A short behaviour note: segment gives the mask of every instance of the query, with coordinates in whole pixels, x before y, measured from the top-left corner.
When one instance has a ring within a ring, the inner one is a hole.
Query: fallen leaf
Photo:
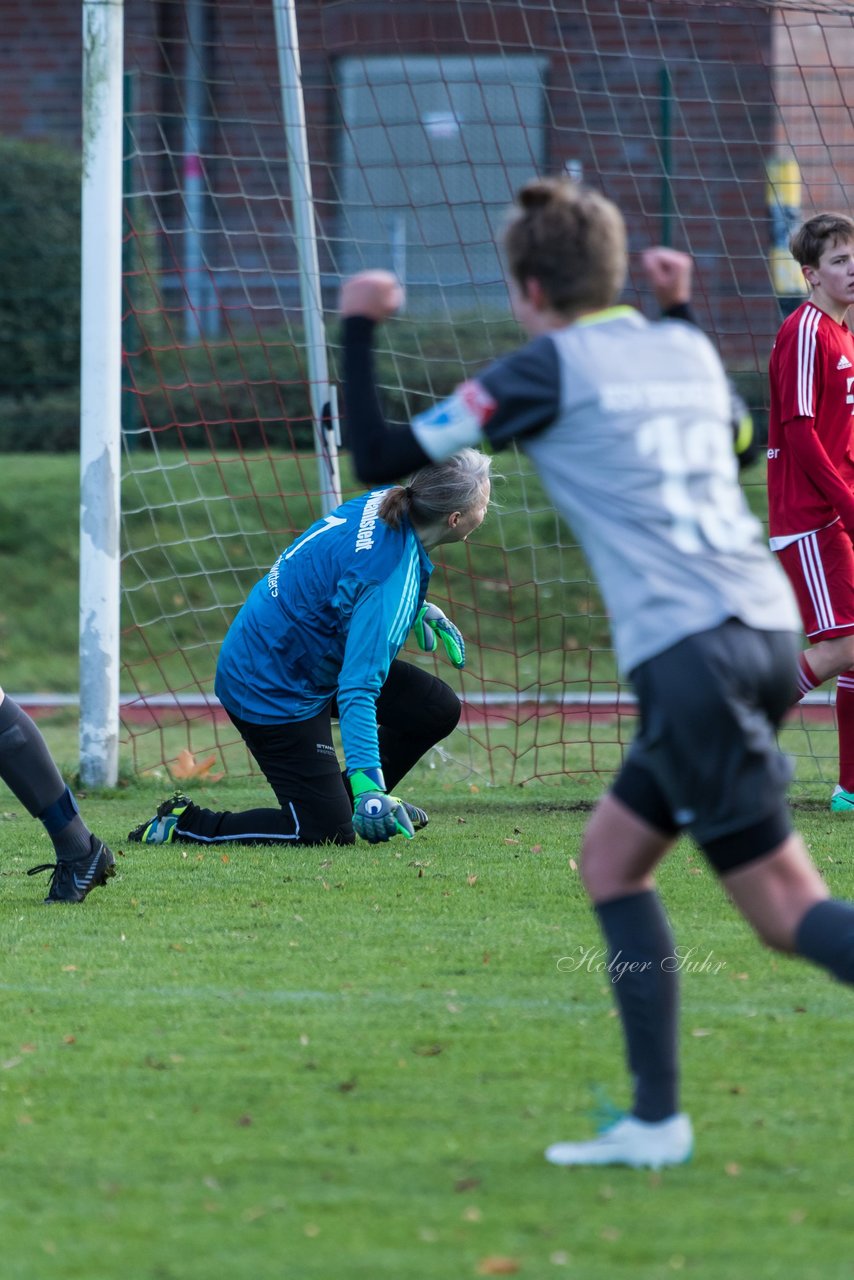
[[[725,1165],[724,1170],[727,1175],[731,1177],[736,1177],[740,1175],[741,1171],[741,1166],[737,1163],[731,1162]]]
[[[213,754],[202,761],[197,762],[192,752],[185,748],[179,752],[175,762],[170,769],[171,776],[175,779],[183,780],[192,779],[202,779],[212,783],[218,781],[224,776],[223,771],[214,775],[211,771],[217,761],[217,755]]]
[[[454,1185],[454,1191],[458,1193],[463,1193],[478,1187],[482,1184],[479,1178],[470,1177],[457,1180]]]
[[[520,1268],[519,1260],[510,1257],[494,1255],[485,1257],[478,1263],[477,1274],[482,1275],[505,1275],[516,1274]]]
[[[536,844],[531,847],[530,853],[534,854],[538,854],[542,852],[543,846],[540,844]]]
[[[477,882],[479,877],[475,874],[469,874],[466,879],[468,886],[474,886]]]
[[[236,1123],[238,1127],[250,1127],[253,1123],[251,1115],[247,1114],[243,1114],[237,1119]]]
[[[227,864],[231,861],[227,854],[222,854],[220,859],[223,864]]]
[[[578,866],[576,861],[574,858],[570,857],[568,861],[569,868],[574,872],[578,871]]]

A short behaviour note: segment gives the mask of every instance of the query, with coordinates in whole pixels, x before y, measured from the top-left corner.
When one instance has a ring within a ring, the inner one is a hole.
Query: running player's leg
[[[582,876],[607,944],[609,972],[624,1035],[626,1055],[634,1087],[631,1113],[591,1141],[555,1143],[546,1150],[546,1159],[557,1165],[623,1164],[659,1167],[684,1161],[691,1153],[693,1139],[689,1119],[678,1111],[678,1041],[679,980],[676,966],[666,963],[674,954],[674,938],[653,882],[654,869],[673,844],[677,834],[669,807],[654,779],[638,762],[639,749],[627,761],[611,792],[598,804],[585,833],[582,851]]]
[[[0,688],[0,777],[30,814],[41,821],[54,846],[57,864],[44,864],[35,870],[52,870],[51,888],[46,901],[81,902],[91,889],[106,882],[114,873],[114,857],[108,848],[91,833],[79,813],[75,799],[59,773],[41,733],[31,718]]]
[[[764,858],[729,872],[722,880],[730,897],[763,941],[776,950],[799,955],[824,968],[843,983],[854,984],[854,903],[831,898],[824,882],[812,862],[800,837],[795,833]]]
[[[601,801],[590,821],[582,844],[581,874],[607,945],[612,986],[624,1034],[627,1060],[633,1084],[632,1116],[649,1123],[665,1120],[678,1112],[678,1038],[679,976],[666,961],[674,955],[674,937],[653,881],[653,870],[675,842],[676,830],[666,812],[655,825],[640,814],[654,808],[640,797],[649,796],[659,810],[664,806],[652,777],[630,762],[615,783],[614,790]]]
[[[805,536],[777,553],[796,595],[805,631],[812,647],[800,656],[798,701],[808,692],[835,677],[839,677],[836,706],[839,747],[839,768],[838,783],[831,799],[833,811],[854,811],[854,547],[848,534],[838,522],[830,527]]]
[[[682,642],[632,673],[641,708],[641,729],[626,766],[615,784],[615,795],[634,816],[622,839],[616,822],[608,822],[595,842],[593,866],[584,873],[612,953],[621,946],[621,967],[611,972],[636,1088],[632,1115],[590,1143],[559,1143],[546,1154],[556,1164],[672,1165],[688,1158],[693,1144],[689,1120],[678,1112],[676,1030],[677,1005],[676,966],[662,963],[674,953],[668,927],[650,880],[651,869],[666,850],[679,825],[687,826],[719,870],[732,871],[736,862],[771,852],[792,833],[784,801],[788,767],[776,748],[775,728],[790,702],[794,679],[793,637],[759,634],[734,621]],[[636,823],[646,821],[646,835]]]

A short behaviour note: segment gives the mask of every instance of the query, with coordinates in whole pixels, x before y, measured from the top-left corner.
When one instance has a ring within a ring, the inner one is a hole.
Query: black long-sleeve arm
[[[355,316],[345,318],[342,325],[343,361],[343,394],[348,443],[357,477],[363,484],[374,485],[394,481],[429,463],[430,459],[418,443],[408,425],[394,426],[386,423],[377,392],[374,366],[373,343],[374,322],[366,317]]]

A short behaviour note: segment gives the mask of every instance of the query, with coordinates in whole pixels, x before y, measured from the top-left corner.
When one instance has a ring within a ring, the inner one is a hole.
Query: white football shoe
[[[625,1165],[636,1168],[659,1169],[666,1166],[680,1164],[689,1160],[693,1150],[693,1132],[689,1117],[684,1114],[677,1114],[661,1122],[645,1122],[631,1115],[625,1116],[592,1140],[578,1143],[563,1142],[550,1145],[545,1152],[545,1159],[553,1164],[564,1166]]]

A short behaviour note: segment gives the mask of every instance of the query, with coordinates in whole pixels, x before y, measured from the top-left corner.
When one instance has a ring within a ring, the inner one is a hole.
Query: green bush
[[[0,141],[0,451],[57,452],[76,449],[79,443],[80,219],[80,167],[78,158],[47,145]],[[158,288],[158,237],[147,233],[149,219],[138,201],[131,213],[134,232],[126,296],[136,316],[135,327],[123,335],[130,352],[124,366],[123,426],[143,448],[157,440],[162,447],[252,450],[267,447],[285,451],[311,448],[313,433],[302,328],[296,324],[178,347],[171,338]],[[518,345],[521,333],[512,319],[460,316],[451,323],[404,318],[380,331],[376,360],[383,405],[389,419],[402,422],[449,393],[489,359]],[[732,375],[753,412],[760,435],[767,420],[765,375],[747,371]],[[340,376],[336,323],[328,330],[333,377]]]
[[[146,346],[128,360],[124,372],[123,424],[143,448],[151,446],[153,438],[164,448],[299,450],[312,447],[312,428],[301,330],[293,328],[271,331],[261,339],[256,333],[234,342],[158,350]],[[384,409],[390,420],[403,421],[453,390],[457,383],[484,364],[485,338],[482,323],[459,321],[451,327],[423,321],[393,325],[381,335],[376,370]],[[0,396],[0,452],[61,452],[79,447],[79,393],[76,385],[40,397],[32,394]],[[767,378],[763,371],[735,371],[732,379],[752,410],[759,440],[767,438]],[[489,326],[492,352],[507,351],[519,342],[519,330],[509,321]],[[333,378],[340,375],[335,331],[330,331]]]
[[[80,162],[77,156],[51,146],[0,139],[0,394],[6,397],[32,397],[73,386],[78,382],[80,310]]]
[[[77,450],[79,446],[79,426],[80,410],[79,387],[74,386],[42,395],[0,396],[0,452],[44,452],[57,453]]]
[[[256,448],[270,443],[277,447],[310,448],[313,434],[302,328],[291,326],[225,341],[161,350],[143,347],[128,363],[136,405],[132,426],[144,444],[154,434],[162,446]],[[450,393],[460,380],[482,365],[487,347],[482,321],[459,320],[452,326],[426,321],[396,323],[380,335],[376,367],[385,411],[391,420],[404,420],[433,401]],[[519,330],[511,320],[490,325],[491,349],[508,350],[519,342]],[[339,374],[336,324],[329,333],[333,378]]]

